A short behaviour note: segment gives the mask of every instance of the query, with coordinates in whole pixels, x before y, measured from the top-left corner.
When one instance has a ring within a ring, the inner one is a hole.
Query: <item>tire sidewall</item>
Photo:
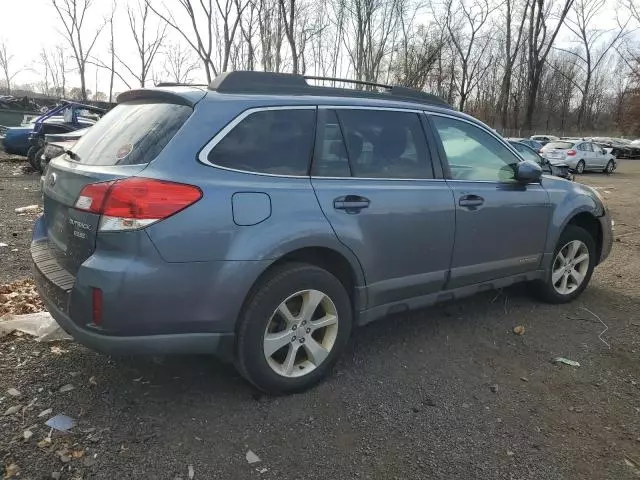
[[[583,228],[573,225],[568,225],[563,232],[558,241],[548,270],[546,273],[544,285],[547,291],[546,294],[554,303],[564,303],[569,302],[575,299],[585,290],[588,285],[596,264],[596,245],[592,236]],[[587,247],[589,251],[589,266],[585,278],[580,286],[573,292],[567,295],[563,295],[557,292],[553,284],[552,279],[553,265],[558,253],[565,245],[574,240],[578,240],[584,243]]]
[[[585,162],[582,160],[580,160],[577,165],[576,168],[576,173],[580,174],[584,173],[585,167]]]
[[[252,293],[241,315],[237,335],[236,362],[241,373],[258,388],[271,394],[282,394],[302,391],[318,383],[331,369],[346,346],[350,337],[352,326],[352,306],[348,295],[344,287],[338,279],[328,272],[313,265],[293,264],[286,268],[280,269],[264,279]],[[263,352],[264,333],[273,313],[282,302],[293,294],[306,289],[314,289],[323,292],[334,302],[338,315],[338,333],[333,347],[326,360],[307,375],[295,378],[284,377],[274,372],[267,362]]]

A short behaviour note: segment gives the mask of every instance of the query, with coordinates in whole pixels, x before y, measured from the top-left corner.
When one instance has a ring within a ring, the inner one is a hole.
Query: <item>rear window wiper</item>
[[[75,153],[69,149],[68,149],[64,151],[72,160],[80,162],[80,157]]]

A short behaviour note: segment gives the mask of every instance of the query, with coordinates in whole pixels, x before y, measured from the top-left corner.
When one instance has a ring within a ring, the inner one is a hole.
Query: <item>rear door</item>
[[[536,270],[540,264],[544,250],[551,208],[547,192],[540,184],[522,184],[514,180],[514,167],[520,160],[508,147],[487,129],[469,121],[440,114],[429,114],[440,140],[441,155],[447,160],[450,171],[448,182],[453,190],[456,210],[456,227],[453,256],[449,282],[446,288],[454,288]]]
[[[420,112],[415,111],[335,107],[320,108],[312,175],[312,183],[321,207],[340,241],[354,252],[363,267],[368,288],[368,306],[372,307],[436,292],[442,288],[447,278],[453,248],[455,212],[451,190],[431,161],[433,155],[426,139]]]
[[[94,252],[100,215],[74,209],[82,190],[88,184],[111,181],[139,174],[164,148],[193,111],[190,106],[141,100],[119,104],[86,133],[67,154],[54,159],[49,165],[43,186],[44,214],[46,237],[34,240],[47,242],[51,254],[61,266],[74,275],[80,266]]]

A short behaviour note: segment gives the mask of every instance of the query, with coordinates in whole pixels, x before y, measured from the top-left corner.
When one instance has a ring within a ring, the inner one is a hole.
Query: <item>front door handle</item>
[[[363,209],[368,207],[370,203],[370,199],[357,195],[347,195],[345,196],[337,197],[333,203],[334,209],[340,210],[344,210],[348,213],[357,213]]]
[[[465,195],[459,198],[459,206],[472,209],[482,206],[484,203],[484,198],[480,196],[471,194],[469,195]]]

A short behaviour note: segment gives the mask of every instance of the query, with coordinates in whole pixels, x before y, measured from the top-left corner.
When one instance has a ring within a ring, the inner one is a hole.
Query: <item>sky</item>
[[[14,54],[13,67],[23,69],[14,80],[14,84],[33,84],[41,80],[41,67],[37,64],[39,53],[43,47],[51,48],[59,44],[69,47],[61,32],[63,27],[53,6],[51,0],[0,0],[0,41],[7,42],[10,53]],[[116,50],[123,60],[131,65],[138,60],[132,49],[133,42],[126,14],[126,6],[137,4],[137,0],[117,0],[118,6],[115,22],[116,30]],[[110,15],[112,0],[95,0],[87,17],[87,32],[94,31]],[[88,90],[109,93],[109,71],[89,65],[86,76]],[[616,0],[607,0],[608,7],[600,17],[599,27],[604,29],[616,27]],[[109,57],[108,46],[110,36],[105,29],[92,51],[92,56],[97,56],[108,62]],[[79,86],[78,76],[76,72],[68,72],[68,83],[72,86]],[[569,32],[564,29],[559,36],[560,45],[571,46],[568,42]],[[168,28],[167,33],[169,41],[175,42],[180,41],[179,34]],[[123,82],[116,78],[114,91],[119,92],[129,89]],[[138,86],[122,67],[118,70],[124,76],[131,79],[130,83],[132,87]],[[194,81],[204,81],[204,74],[200,72],[201,78],[194,78]],[[155,15],[151,15],[151,22],[157,22]]]

